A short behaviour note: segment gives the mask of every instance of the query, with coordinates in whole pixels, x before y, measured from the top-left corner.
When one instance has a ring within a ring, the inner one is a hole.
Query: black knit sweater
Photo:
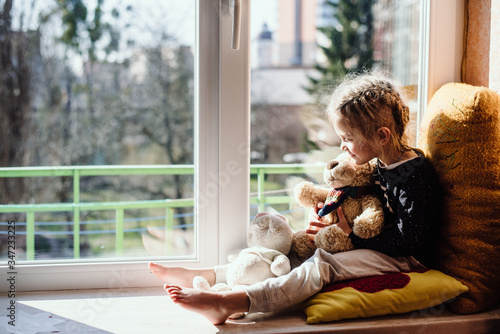
[[[442,206],[442,192],[436,172],[428,159],[418,153],[419,157],[385,168],[381,167],[379,162],[376,175],[377,193],[383,204],[385,216],[383,230],[379,235],[369,239],[362,239],[353,233],[349,236],[355,248],[362,248],[375,250],[394,257],[407,256],[412,256],[426,266],[432,267],[438,228]]]

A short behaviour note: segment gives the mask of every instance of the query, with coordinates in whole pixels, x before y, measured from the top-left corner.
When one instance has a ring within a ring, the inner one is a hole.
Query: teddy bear
[[[217,276],[217,281],[226,281],[210,287],[208,282],[203,278],[198,276],[193,279],[193,287],[204,290],[227,291],[234,289],[238,289],[242,286],[249,285],[263,281],[268,278],[280,276],[288,273],[291,269],[290,261],[287,256],[291,249],[293,233],[286,217],[280,214],[273,214],[261,212],[252,220],[248,228],[247,241],[248,248],[237,251],[228,257],[229,263],[218,267]]]
[[[295,186],[294,191],[295,200],[304,208],[313,208],[320,202],[324,203],[323,208],[317,212],[322,218],[322,222],[329,226],[322,228],[318,228],[310,224],[307,230],[298,231],[294,234],[292,244],[293,252],[303,259],[312,256],[318,247],[331,253],[352,250],[354,246],[346,233],[335,225],[338,221],[336,210],[341,205],[344,214],[355,235],[365,239],[372,238],[381,232],[384,220],[384,216],[382,204],[378,198],[373,195],[374,181],[374,173],[376,166],[375,159],[364,164],[358,166],[346,151],[340,154],[334,159],[328,162],[324,170],[324,180],[330,188],[319,186],[307,181],[301,182]]]

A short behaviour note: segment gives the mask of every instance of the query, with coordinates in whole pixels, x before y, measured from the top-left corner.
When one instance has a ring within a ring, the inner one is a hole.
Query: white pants
[[[312,257],[286,275],[268,279],[245,288],[250,301],[249,312],[268,312],[280,310],[299,304],[318,292],[326,285],[334,282],[363,277],[426,268],[412,257],[404,257],[394,258],[372,250],[361,249],[333,254],[318,249]]]

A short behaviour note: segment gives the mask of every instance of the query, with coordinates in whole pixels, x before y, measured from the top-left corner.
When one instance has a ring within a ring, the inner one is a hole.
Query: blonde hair
[[[350,127],[358,131],[365,140],[368,145],[373,145],[373,139],[376,138],[377,131],[382,127],[387,127],[391,132],[391,140],[392,148],[398,152],[403,152],[411,149],[409,136],[407,135],[406,128],[410,119],[410,113],[409,108],[405,102],[399,88],[389,79],[385,76],[381,74],[363,74],[349,75],[334,91],[332,95],[326,111],[328,119],[333,123],[335,118],[340,116],[343,121]]]

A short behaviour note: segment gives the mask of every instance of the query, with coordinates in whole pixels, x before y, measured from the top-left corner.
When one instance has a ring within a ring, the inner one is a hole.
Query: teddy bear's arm
[[[348,236],[345,232],[336,225],[332,225],[325,228],[320,231],[316,236],[315,241],[315,245],[319,248],[331,253],[336,253],[336,252],[352,250],[353,249],[353,245]]]
[[[379,199],[372,195],[368,195],[363,197],[362,202],[362,213],[355,218],[353,223],[353,233],[357,236],[361,238],[366,239],[371,238],[377,235],[381,232],[384,221],[384,217],[383,208],[381,203]]]
[[[324,203],[328,195],[329,190],[327,188],[323,188],[313,184],[312,182],[307,181],[303,181],[295,186],[294,190],[294,194],[295,198],[300,205],[307,208],[314,207],[320,202]]]
[[[270,268],[272,273],[277,276],[285,275],[291,271],[291,267],[290,262],[287,256],[283,255],[278,255],[278,256],[274,258]]]

